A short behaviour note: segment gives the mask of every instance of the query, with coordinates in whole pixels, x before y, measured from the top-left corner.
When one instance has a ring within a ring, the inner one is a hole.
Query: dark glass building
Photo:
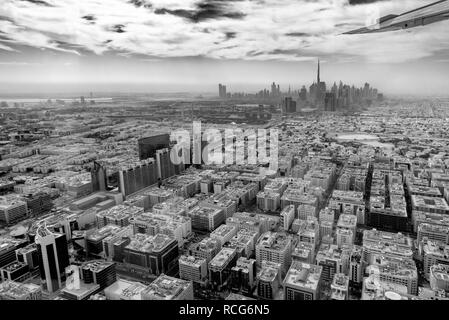
[[[156,150],[170,147],[170,136],[166,132],[162,134],[157,134],[147,137],[142,138],[138,140],[138,149],[140,161],[149,158],[155,158]]]

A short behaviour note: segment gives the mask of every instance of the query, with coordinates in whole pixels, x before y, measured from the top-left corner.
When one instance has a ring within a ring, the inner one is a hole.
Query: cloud
[[[0,50],[2,50],[14,52],[19,52],[19,51],[8,46],[4,45],[0,43]]]
[[[37,65],[41,65],[40,63],[30,62],[11,61],[10,61],[0,61],[0,65],[5,66],[28,66]]]
[[[138,7],[151,8],[152,6],[153,5],[149,2],[144,0],[129,0],[129,3],[134,4],[134,6]]]
[[[345,31],[364,26],[373,13],[383,15],[403,12],[433,2],[432,0],[392,0],[388,1],[352,0],[87,0],[80,1],[76,0],[0,0],[0,50],[16,50],[25,46],[79,55],[95,54],[99,55],[107,53],[130,57],[143,55],[156,59],[199,56],[216,59],[305,61],[319,57],[332,61],[352,61],[382,63],[396,63],[431,57],[437,53],[449,53],[449,40],[447,36],[448,21],[413,29],[409,32],[402,31],[380,34],[358,35],[339,35]]]
[[[41,0],[21,0],[19,1],[27,2],[38,5],[42,6],[51,7],[52,5],[45,1]]]
[[[375,3],[375,2],[388,1],[386,0],[349,0],[349,4],[352,5],[359,5]]]
[[[245,14],[241,12],[233,10],[230,4],[236,1],[210,0],[204,0],[206,1],[201,1],[195,4],[195,8],[190,10],[186,9],[178,9],[172,10],[164,8],[159,8],[154,11],[157,14],[170,14],[175,16],[184,18],[192,22],[197,23],[208,20],[217,19],[241,19],[245,17]]]

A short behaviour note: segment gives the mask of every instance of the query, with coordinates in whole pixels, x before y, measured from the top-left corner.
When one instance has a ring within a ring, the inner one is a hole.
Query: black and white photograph
[[[280,308],[291,314],[320,300],[341,308],[378,300],[409,301],[449,300],[449,0],[0,0],[0,301],[0,308],[18,300],[15,310],[38,299],[42,309],[69,303],[74,312],[84,304],[120,307],[130,303],[182,319],[269,317],[281,319]],[[327,309],[315,304],[313,313]]]

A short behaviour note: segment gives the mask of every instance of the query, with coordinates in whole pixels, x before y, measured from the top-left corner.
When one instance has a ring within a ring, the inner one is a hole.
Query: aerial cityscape
[[[299,1],[310,12],[332,10],[352,23],[340,23],[334,37],[352,45],[351,36],[374,48],[378,39],[386,49],[386,60],[367,58],[365,49],[333,53],[311,34],[319,30],[296,31],[299,48],[281,48],[279,58],[270,48],[276,40],[254,39],[251,62],[239,51],[209,43],[209,35],[225,30],[226,42],[232,42],[251,29],[240,24],[242,31],[232,31],[240,20],[260,21],[253,15],[267,15],[258,4],[248,1],[185,1],[142,1],[112,0],[103,13],[95,1],[62,5],[55,1],[6,0],[0,7],[0,250],[0,300],[292,300],[449,300],[449,30],[446,12],[429,22],[399,27],[411,13],[433,10],[433,1],[410,1],[404,6],[398,1]],[[404,48],[393,44],[398,32],[417,41],[434,31],[435,52],[425,46],[396,61]],[[153,27],[144,15],[182,22],[186,31],[174,26],[152,44],[153,33],[146,38],[138,31]],[[369,8],[402,15],[379,20],[381,33],[357,29],[366,21],[355,19]],[[402,79],[381,71],[391,65],[392,70],[407,69]],[[110,14],[109,29],[91,31],[107,19],[101,14]],[[291,0],[279,8],[279,18],[287,15]],[[71,22],[64,27],[58,15],[64,11]],[[201,27],[205,39],[190,42]],[[447,1],[438,1],[437,10],[449,10]],[[146,83],[143,60],[152,66]],[[434,77],[418,76],[427,65]],[[201,70],[195,81],[185,69]],[[134,17],[136,21],[120,24],[115,20]],[[186,39],[173,44],[173,33]],[[249,70],[255,70],[251,81],[245,73]],[[349,68],[360,67],[356,77]],[[192,58],[196,45],[198,58]]]

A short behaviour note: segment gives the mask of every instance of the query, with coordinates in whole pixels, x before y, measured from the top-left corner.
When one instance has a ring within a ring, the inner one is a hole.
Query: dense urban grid
[[[361,88],[341,83],[328,86],[320,77],[319,63],[315,82],[308,88],[282,90],[276,83],[257,93],[228,93],[226,86],[220,83],[217,97],[152,97],[142,94],[101,97],[91,93],[77,99],[5,100],[0,104],[1,142],[0,223],[0,299],[77,300],[231,299],[298,300],[371,300],[449,299],[449,154],[447,125],[449,99],[412,99],[385,96],[367,84]],[[265,164],[173,164],[169,152],[174,146],[170,133],[178,129],[192,130],[192,121],[202,121],[202,128],[278,129],[279,133],[278,169],[273,171]]]

